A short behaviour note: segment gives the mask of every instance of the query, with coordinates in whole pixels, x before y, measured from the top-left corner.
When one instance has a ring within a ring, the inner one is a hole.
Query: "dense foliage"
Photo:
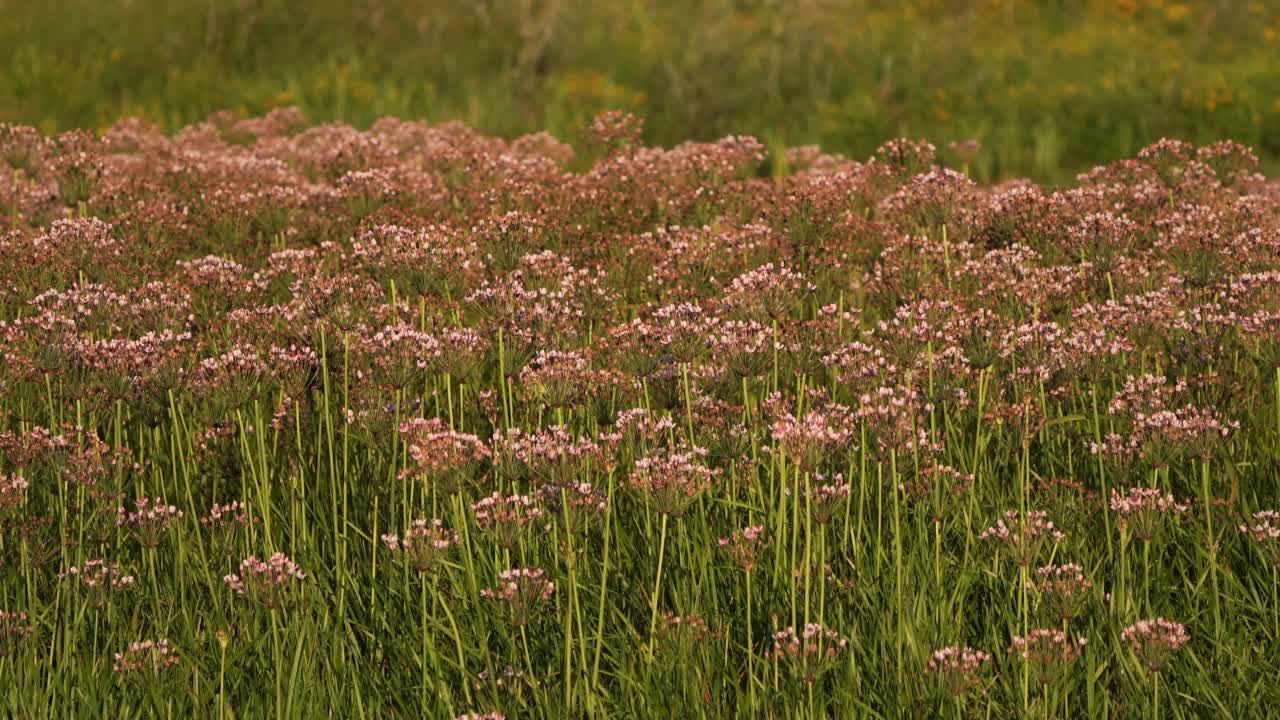
[[[1081,0],[1049,2],[1006,0],[545,0],[113,0],[6,1],[0,7],[0,121],[28,123],[47,131],[108,127],[121,117],[141,115],[171,131],[226,107],[248,116],[295,103],[313,119],[346,121],[364,128],[381,116],[457,120],[502,138],[544,129],[567,138],[602,110],[622,108],[648,117],[648,142],[666,144],[738,134],[754,134],[771,148],[810,143],[860,158],[893,136],[926,136],[940,146],[973,138],[982,142],[971,163],[975,180],[1024,176],[1061,183],[1080,170],[1127,156],[1164,135],[1204,143],[1229,138],[1255,147],[1268,171],[1280,160],[1280,80],[1275,59],[1280,49],[1280,4],[1255,0]]]

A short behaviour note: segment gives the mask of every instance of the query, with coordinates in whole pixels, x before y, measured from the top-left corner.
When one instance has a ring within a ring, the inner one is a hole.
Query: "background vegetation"
[[[1201,142],[1229,137],[1257,148],[1270,171],[1280,156],[1280,65],[1276,61],[1280,5],[1231,1],[1184,3],[1150,0],[1033,3],[1002,0],[487,0],[309,0],[111,0],[0,0],[0,121],[31,123],[47,132],[77,127],[106,127],[122,116],[141,115],[170,129],[228,107],[249,114],[296,103],[315,121],[343,120],[362,127],[382,115],[462,120],[480,129],[508,136],[541,128],[569,138],[599,109],[625,108],[648,118],[648,141],[661,143],[750,132],[773,146],[811,143],[862,158],[890,136],[925,136],[939,144],[973,137],[984,145],[972,168],[979,180],[1019,175],[1058,181],[1094,164],[1124,157],[1163,135]]]

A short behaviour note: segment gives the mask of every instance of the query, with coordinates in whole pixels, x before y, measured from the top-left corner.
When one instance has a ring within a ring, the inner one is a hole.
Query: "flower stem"
[[[660,539],[655,584],[651,599],[651,617],[649,631],[649,655],[652,662],[656,650],[655,639],[659,594],[662,575],[668,522],[669,516],[663,513],[660,530]]]
[[[1222,626],[1219,592],[1219,583],[1217,565],[1217,542],[1214,534],[1212,518],[1213,508],[1213,501],[1210,485],[1209,466],[1207,462],[1201,462],[1201,487],[1205,509],[1205,517],[1208,548],[1210,563],[1210,575],[1213,593],[1213,605],[1215,636],[1215,648],[1221,648]]]

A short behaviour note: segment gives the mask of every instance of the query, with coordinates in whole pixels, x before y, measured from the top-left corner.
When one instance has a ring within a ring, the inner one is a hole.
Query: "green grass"
[[[1045,3],[839,0],[772,3],[743,0],[577,0],[456,2],[441,0],[373,0],[368,3],[192,0],[5,2],[0,44],[0,120],[56,129],[108,126],[121,116],[140,115],[172,129],[228,107],[248,114],[296,103],[315,121],[342,120],[361,126],[382,115],[461,121],[503,136],[544,129],[570,138],[599,109],[635,110],[649,119],[648,138],[661,143],[747,132],[778,146],[811,143],[862,158],[891,136],[921,136],[939,143],[976,137],[985,145],[972,168],[982,180],[1025,174],[1043,180],[1065,180],[1082,168],[1123,157],[1166,134],[1197,142],[1231,138],[1256,147],[1268,168],[1280,160],[1280,12],[1268,4],[1227,1],[1181,4],[1152,0]]]

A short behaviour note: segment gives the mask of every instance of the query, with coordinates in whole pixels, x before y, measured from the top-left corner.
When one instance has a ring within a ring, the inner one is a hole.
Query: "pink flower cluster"
[[[794,676],[808,684],[814,683],[826,672],[831,669],[848,646],[848,640],[835,631],[816,623],[808,623],[798,633],[793,626],[773,634],[774,645],[769,659],[789,667]]]
[[[949,646],[933,651],[926,665],[925,671],[938,677],[943,686],[952,697],[963,697],[983,685],[982,674],[984,667],[990,664],[992,657],[988,653],[965,646]]]
[[[129,531],[136,536],[144,547],[151,548],[157,547],[167,534],[185,514],[175,506],[164,504],[163,499],[140,497],[135,500],[134,509],[130,510],[123,506],[118,508],[116,525]]]
[[[735,531],[731,535],[718,538],[718,546],[726,551],[735,564],[747,573],[754,570],[757,560],[757,555],[764,541],[764,526],[748,526],[748,527]]]
[[[444,422],[437,418],[411,420],[401,424],[399,430],[408,448],[408,454],[413,463],[405,472],[417,477],[448,495],[474,480],[479,466],[491,456],[487,445],[474,435],[450,430]]]
[[[414,569],[419,572],[431,572],[439,568],[458,541],[457,534],[443,526],[443,522],[438,519],[427,520],[419,519],[413,521],[408,529],[400,537],[393,533],[382,534],[381,540],[392,553],[398,553]]]
[[[228,574],[223,578],[224,584],[236,594],[247,597],[270,609],[280,609],[289,605],[301,591],[301,582],[306,576],[297,564],[283,553],[276,552],[266,562],[253,555],[241,562],[239,574]]]
[[[145,640],[132,642],[125,650],[114,654],[114,670],[118,673],[125,673],[145,671],[160,672],[179,664],[181,660],[180,656],[171,646],[167,639],[155,640]]]
[[[1131,530],[1139,539],[1150,542],[1165,524],[1166,519],[1174,520],[1189,509],[1187,505],[1177,502],[1171,494],[1164,493],[1156,488],[1133,487],[1123,496],[1113,489],[1110,501],[1110,509],[1119,516],[1120,527]]]
[[[637,460],[627,479],[627,485],[659,514],[678,517],[683,514],[698,497],[709,488],[716,471],[703,463],[704,450],[699,447],[683,451],[666,450],[653,453]]]
[[[1190,642],[1190,637],[1184,625],[1162,618],[1141,620],[1125,628],[1121,633],[1121,640],[1130,645],[1145,669],[1152,673],[1158,673],[1164,670],[1175,654]]]
[[[1280,511],[1272,510],[1264,510],[1253,513],[1251,517],[1251,523],[1240,524],[1240,532],[1252,540],[1264,554],[1272,565],[1280,567]]]
[[[538,608],[551,597],[555,590],[555,583],[546,578],[546,572],[540,568],[511,568],[500,573],[496,587],[483,589],[480,594],[483,598],[505,603],[513,626],[524,626],[530,622]]]
[[[1045,511],[1028,511],[1024,514],[1016,510],[1008,510],[994,525],[983,530],[979,535],[979,539],[1000,543],[1019,566],[1029,566],[1038,554],[1045,542],[1059,542],[1066,535],[1056,527]]]
[[[1026,636],[1015,636],[1009,651],[1031,666],[1040,684],[1049,685],[1067,671],[1081,655],[1087,643],[1087,638],[1081,637],[1072,638],[1061,630],[1050,628],[1032,629]]]

